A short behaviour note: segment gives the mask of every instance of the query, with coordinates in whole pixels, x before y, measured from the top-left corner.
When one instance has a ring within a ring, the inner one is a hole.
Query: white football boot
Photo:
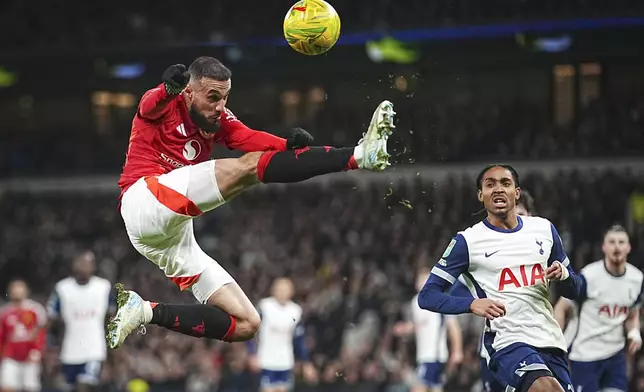
[[[111,349],[115,349],[119,347],[132,332],[138,329],[140,334],[145,334],[145,324],[149,322],[146,318],[145,305],[149,306],[138,294],[132,291],[126,291],[122,283],[118,283],[114,286],[117,291],[117,304],[118,308],[115,316],[111,318],[107,328],[107,335],[106,337],[108,345]],[[147,316],[151,319],[151,313]]]
[[[384,171],[390,164],[389,160],[390,155],[387,151],[387,139],[392,135],[395,128],[393,104],[386,100],[379,104],[373,114],[368,130],[363,134],[363,138],[358,143],[355,156],[359,168],[374,171]]]

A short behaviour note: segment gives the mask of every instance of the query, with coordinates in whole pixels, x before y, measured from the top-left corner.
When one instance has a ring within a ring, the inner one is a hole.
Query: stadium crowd
[[[54,3],[44,1],[28,2],[14,0],[6,3],[0,16],[0,44],[5,50],[14,49],[19,51],[38,49],[78,49],[143,44],[166,45],[228,42],[246,38],[275,38],[281,34],[279,22],[294,1],[282,0],[234,2],[192,1],[186,7],[197,11],[200,17],[191,12],[179,12],[171,3],[161,4],[151,1],[127,2],[122,0],[105,3],[90,3],[78,5],[71,14]],[[349,32],[377,28],[382,29],[490,23],[490,22],[562,18],[567,17],[632,16],[642,11],[642,3],[635,0],[617,0],[609,2],[598,0],[574,0],[565,2],[554,0],[490,0],[483,4],[475,0],[443,0],[428,2],[421,0],[407,0],[403,8],[388,0],[334,1],[333,3],[343,21],[343,30]],[[260,11],[262,16],[249,23],[249,12]]]
[[[296,302],[302,304],[311,359],[320,372],[320,385],[330,387],[324,390],[400,391],[414,376],[413,342],[393,336],[392,325],[405,316],[405,309],[414,294],[413,284],[417,268],[434,264],[454,232],[479,219],[473,179],[464,175],[437,182],[417,177],[395,183],[357,183],[350,179],[331,183],[311,183],[285,187],[268,185],[244,195],[194,222],[200,246],[229,270],[254,301],[266,296],[273,277],[290,276],[295,280]],[[182,293],[165,279],[162,273],[133,250],[124,232],[113,194],[7,194],[0,195],[0,214],[4,219],[0,240],[0,276],[4,284],[9,276],[24,276],[33,289],[35,298],[43,302],[57,280],[69,275],[71,258],[82,249],[91,249],[98,255],[100,276],[134,287],[146,298],[161,301],[193,301],[189,294]],[[123,348],[111,353],[102,375],[104,383],[120,388],[137,378],[168,389],[235,391],[252,390],[256,379],[247,366],[248,353],[244,344],[226,344],[179,336],[151,326],[146,336],[133,336]],[[562,172],[551,178],[536,173],[524,174],[523,187],[533,192],[539,215],[550,218],[558,227],[576,269],[600,257],[598,245],[604,229],[615,222],[628,222],[629,194],[644,190],[644,182],[627,171],[581,171]],[[481,321],[465,315],[461,319],[465,335],[465,362],[449,379],[447,391],[475,391],[478,368],[476,350]],[[49,387],[58,383],[57,339],[52,335],[45,360],[45,380]],[[628,261],[642,267],[644,230],[632,231],[634,251]],[[636,361],[633,391],[644,391],[644,357]]]
[[[577,120],[565,126],[557,126],[545,120],[547,111],[545,107],[530,103],[440,104],[431,105],[415,99],[397,99],[396,109],[401,119],[397,132],[391,142],[394,159],[398,164],[464,161],[475,161],[497,156],[514,160],[552,158],[634,156],[641,152],[641,147],[644,143],[644,100],[641,95],[625,95],[618,98],[606,97],[592,102],[580,112]],[[113,173],[119,170],[123,162],[123,153],[128,140],[130,115],[122,115],[126,122],[112,124],[111,132],[101,133],[69,129],[24,132],[16,130],[7,133],[6,143],[0,144],[0,178],[20,175],[57,175],[85,173]],[[364,130],[365,115],[373,109],[373,101],[358,102],[351,106],[330,102],[313,118],[298,123],[314,135],[318,144],[345,146],[355,144]],[[248,125],[279,134],[287,129],[287,125],[259,118],[239,116]],[[45,142],[54,134],[56,138],[55,144]],[[366,113],[362,117],[355,113]]]

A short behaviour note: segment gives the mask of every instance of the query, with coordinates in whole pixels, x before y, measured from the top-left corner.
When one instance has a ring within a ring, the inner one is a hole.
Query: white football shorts
[[[0,364],[0,388],[10,390],[18,391],[20,390],[32,392],[32,391],[41,391],[41,382],[40,378],[41,368],[41,364],[37,362],[19,362],[5,357]]]
[[[206,303],[209,297],[220,288],[235,281],[230,274],[200,248],[194,235],[193,219],[225,203],[215,178],[215,159],[198,164],[179,168],[161,176],[141,178],[124,193],[121,202],[121,212],[130,241],[138,252],[154,263],[182,290],[190,288],[196,299],[201,303]]]

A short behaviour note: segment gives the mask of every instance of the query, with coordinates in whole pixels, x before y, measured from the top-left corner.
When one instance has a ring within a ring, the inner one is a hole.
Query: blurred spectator
[[[419,265],[431,265],[440,256],[452,234],[480,218],[471,214],[479,210],[471,177],[453,177],[439,184],[418,178],[405,183],[383,184],[359,184],[346,180],[322,185],[317,183],[258,188],[194,222],[201,246],[229,270],[254,301],[266,295],[273,277],[291,275],[296,283],[296,301],[302,304],[312,362],[320,369],[321,385],[332,386],[337,392],[351,386],[367,391],[380,385],[391,391],[401,390],[414,376],[413,343],[394,337],[391,330],[413,293],[414,274]],[[139,291],[147,299],[165,301],[192,301],[192,297],[172,286],[155,266],[140,257],[129,244],[113,196],[56,194],[5,194],[0,201],[3,228],[0,235],[0,277],[24,276],[36,290],[46,294],[57,279],[69,273],[70,260],[77,251],[89,247],[97,254],[101,271]],[[192,391],[212,390],[217,386],[223,391],[245,390],[256,382],[246,366],[247,354],[245,346],[189,338],[150,327],[146,336],[132,336],[124,347],[113,352],[103,374],[103,381],[125,388],[134,388],[131,379],[142,378],[152,385],[177,385]],[[596,171],[567,171],[550,178],[523,172],[522,185],[534,194],[539,212],[559,226],[577,268],[600,257],[598,242],[605,227],[627,219],[629,194],[644,183],[628,172]],[[465,335],[465,363],[450,378],[447,391],[468,390],[475,386],[478,366],[476,347],[482,323],[479,319],[464,314],[460,317]],[[51,386],[58,366],[54,354],[45,357],[47,381]],[[631,238],[635,249],[643,242],[642,230]],[[641,263],[641,258],[633,257],[631,263]]]
[[[545,108],[526,103],[507,104],[488,102],[484,105],[469,104],[430,104],[423,100],[396,100],[396,109],[400,122],[391,142],[394,161],[400,164],[431,162],[475,161],[499,156],[514,160],[581,157],[586,158],[641,155],[644,144],[644,115],[639,114],[644,106],[644,96],[637,99],[602,99],[592,102],[580,114],[579,119],[564,127],[557,127],[544,120]],[[125,122],[118,125],[117,131],[104,135],[84,130],[62,129],[56,133],[56,143],[50,143],[51,132],[10,132],[8,143],[0,143],[0,176],[15,176],[21,174],[56,175],[118,172],[122,167],[129,137],[131,116]],[[355,145],[364,130],[365,117],[356,114],[370,114],[374,105],[373,100],[356,101],[352,105],[330,101],[306,127],[315,137],[315,143],[321,145]],[[285,126],[265,127],[279,135]],[[223,151],[217,151],[215,155],[220,157]],[[262,126],[261,118],[256,124]]]

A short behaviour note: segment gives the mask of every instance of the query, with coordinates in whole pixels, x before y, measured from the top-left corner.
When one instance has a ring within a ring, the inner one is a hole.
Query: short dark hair
[[[230,79],[232,74],[231,71],[218,60],[212,57],[202,56],[193,61],[189,67],[188,71],[192,79],[199,80],[203,78],[208,78],[220,81],[226,81]]]
[[[534,202],[534,198],[532,196],[528,191],[524,190],[522,190],[519,198],[517,201],[517,205],[519,205],[523,206],[528,213],[532,215],[536,214]]]
[[[516,186],[518,187],[520,186],[519,181],[519,177],[518,173],[511,165],[507,164],[490,164],[483,168],[479,173],[476,179],[476,184],[477,190],[482,190],[482,183],[485,173],[489,170],[493,168],[500,167],[505,169],[509,171],[512,176]]]
[[[614,224],[605,231],[604,236],[604,238],[607,234],[615,232],[620,233],[625,233],[628,237],[628,233],[627,231],[623,226],[618,224]]]

